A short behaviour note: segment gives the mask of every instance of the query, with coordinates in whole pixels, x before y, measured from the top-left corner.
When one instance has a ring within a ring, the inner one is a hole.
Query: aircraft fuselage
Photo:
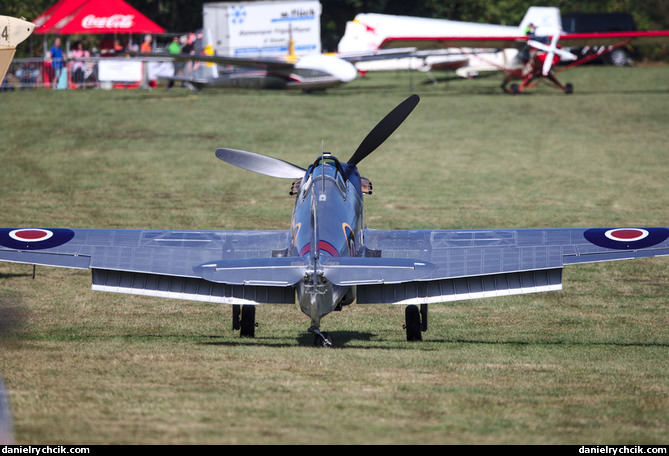
[[[311,318],[311,330],[318,330],[321,318],[336,309],[346,296],[345,304],[352,302],[355,295],[355,288],[338,286],[325,278],[321,264],[329,258],[361,256],[362,252],[361,234],[364,227],[363,212],[363,200],[359,176],[354,166],[342,164],[335,158],[326,154],[310,166],[301,182],[296,198],[291,225],[291,239],[289,255],[302,257],[308,265],[304,279],[297,284],[297,295],[301,310]]]

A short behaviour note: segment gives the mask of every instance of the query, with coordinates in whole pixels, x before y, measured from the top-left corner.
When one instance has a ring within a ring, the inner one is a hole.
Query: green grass
[[[564,291],[430,306],[430,327],[421,344],[405,342],[402,307],[354,305],[323,319],[338,345],[334,350],[314,350],[306,316],[295,306],[259,307],[256,339],[240,339],[231,328],[228,306],[92,292],[88,272],[39,267],[34,281],[31,266],[0,264],[0,320],[11,330],[0,338],[0,369],[11,399],[16,441],[26,444],[186,443],[407,444],[666,444],[668,431],[669,275],[666,258],[566,267]],[[669,123],[669,67],[617,68],[591,66],[560,75],[576,85],[570,97],[543,86],[515,98],[501,93],[499,76],[467,81],[442,76],[435,86],[420,74],[379,73],[324,94],[214,90],[196,95],[184,90],[29,92],[1,93],[3,138],[0,172],[0,226],[219,229],[287,229],[293,202],[288,193],[290,183],[232,168],[213,157],[217,147],[238,148],[275,156],[306,167],[319,154],[322,141],[338,158],[347,159],[370,129],[413,90],[422,102],[391,139],[360,165],[361,173],[374,182],[374,194],[366,198],[367,224],[379,229],[621,226],[628,225],[667,226],[669,213],[667,127]]]

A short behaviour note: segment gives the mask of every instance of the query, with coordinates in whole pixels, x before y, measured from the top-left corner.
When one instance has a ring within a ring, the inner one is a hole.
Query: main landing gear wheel
[[[405,308],[405,325],[407,341],[422,341],[422,332],[427,331],[427,324],[428,308],[427,304],[423,304],[419,307],[415,305],[410,305]]]
[[[233,330],[240,330],[240,337],[248,337],[252,338],[255,337],[255,329],[256,325],[255,318],[255,314],[256,310],[254,305],[233,305],[232,313]]]
[[[565,94],[572,94],[573,92],[573,86],[571,83],[567,83],[565,86],[565,91],[564,89]]]
[[[519,85],[514,83],[515,84],[511,84],[510,88],[509,93],[513,95],[518,94],[520,93],[520,89]]]

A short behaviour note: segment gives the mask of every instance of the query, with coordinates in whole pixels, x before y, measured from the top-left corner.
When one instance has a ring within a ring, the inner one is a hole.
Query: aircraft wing
[[[252,58],[225,56],[199,55],[161,53],[160,53],[131,53],[131,55],[136,56],[154,59],[168,60],[188,62],[189,61],[195,61],[243,67],[259,68],[270,70],[290,70],[295,67],[294,63],[289,62],[283,59],[277,58]]]
[[[379,46],[380,50],[412,47],[420,50],[452,48],[492,48],[496,49],[513,48],[518,48],[526,43],[528,39],[526,36],[417,36],[413,37],[387,37]],[[640,31],[560,34],[560,44],[566,47],[607,46],[622,43],[636,45],[644,45],[665,44],[669,43],[669,29],[660,31]]]
[[[494,49],[513,48],[519,48],[527,42],[527,36],[435,36],[431,37],[427,36],[421,36],[409,37],[404,36],[400,37],[386,37],[379,46],[380,50],[403,48],[414,48],[418,50],[424,50],[454,48],[490,48]]]
[[[588,229],[459,230],[427,230],[405,231],[364,230],[364,243],[369,254],[384,259],[401,259],[413,261],[416,266],[406,278],[387,282],[382,280],[360,282],[357,287],[358,303],[370,303],[417,304],[556,290],[561,289],[562,269],[564,265],[669,255],[669,228],[592,228]],[[355,284],[353,277],[346,277],[351,285]],[[416,278],[417,271],[425,272]]]
[[[632,45],[646,45],[669,44],[669,30],[661,31],[641,31],[594,33],[580,33],[562,34],[560,37],[560,44],[566,47],[605,46],[614,45],[623,42]]]
[[[0,261],[83,269],[91,269],[95,290],[225,303],[293,303],[295,298],[291,280],[297,281],[302,277],[304,266],[303,261],[284,257],[289,241],[289,231],[193,231],[81,229],[3,228],[0,232]]]

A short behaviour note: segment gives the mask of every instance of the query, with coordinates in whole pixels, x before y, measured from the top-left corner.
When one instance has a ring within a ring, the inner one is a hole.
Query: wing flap
[[[81,269],[88,269],[90,265],[90,257],[79,255],[68,255],[49,253],[27,252],[22,251],[0,250],[0,261],[48,266]]]
[[[215,283],[200,278],[167,276],[152,274],[92,269],[92,290],[146,296],[228,304],[293,304],[295,300],[295,290],[291,287],[240,286]]]
[[[403,305],[436,303],[541,292],[562,290],[562,268],[545,270],[520,272],[513,273],[439,280],[411,282],[395,284],[381,284],[357,286],[357,304],[396,304]]]

